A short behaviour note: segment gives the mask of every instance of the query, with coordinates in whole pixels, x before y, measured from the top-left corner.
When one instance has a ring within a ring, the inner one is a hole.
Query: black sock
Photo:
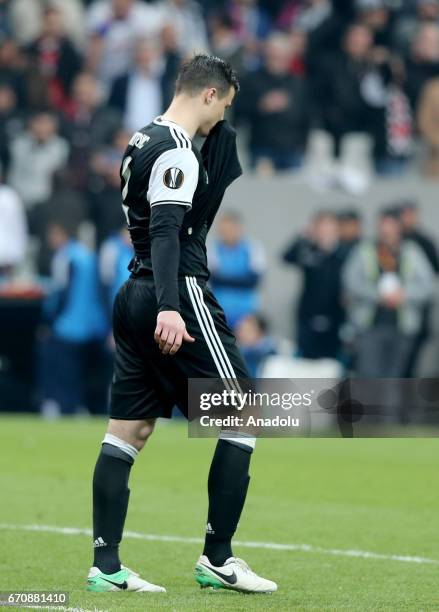
[[[94,551],[94,566],[99,568],[103,573],[110,574],[117,572],[121,569],[118,551],[127,512],[129,496],[128,481],[131,468],[134,461],[132,457],[116,446],[104,443],[97,461],[93,478],[93,529]]]
[[[244,504],[250,478],[248,472],[252,447],[243,446],[220,439],[217,444],[210,469],[208,481],[209,508],[208,513],[208,522],[203,553],[213,565],[220,566],[224,564],[225,560],[233,555],[231,547],[231,540],[236,530]]]

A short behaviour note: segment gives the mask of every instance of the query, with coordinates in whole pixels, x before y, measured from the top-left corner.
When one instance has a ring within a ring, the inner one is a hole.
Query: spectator
[[[270,32],[271,28],[271,23],[269,15],[264,9],[260,7],[257,0],[231,0],[229,4],[228,11],[233,23],[236,36],[245,46],[249,51],[253,50],[253,46],[260,40],[264,40]]]
[[[255,378],[261,375],[261,371],[265,361],[270,355],[275,355],[277,351],[275,342],[272,337],[268,334],[268,325],[265,319],[261,315],[255,314],[249,314],[240,320],[237,326],[236,334],[239,345],[246,364],[252,377]]]
[[[88,204],[84,193],[71,187],[69,174],[65,168],[61,173],[56,176],[52,195],[47,204],[47,216],[49,220],[55,219],[64,226],[79,228],[82,224],[88,220],[89,216]],[[47,231],[39,252],[39,262],[40,270],[43,270],[45,274],[49,275],[51,270],[51,265],[52,253],[47,242]]]
[[[244,69],[244,49],[243,44],[235,34],[233,24],[233,19],[226,13],[222,14],[214,15],[210,21],[210,31],[212,52],[228,61],[240,75]]]
[[[343,310],[341,302],[341,271],[343,260],[343,253],[339,246],[339,236],[336,216],[331,212],[321,211],[312,220],[311,226],[304,234],[296,239],[283,255],[284,262],[295,265],[302,271],[303,277],[302,291],[297,308],[296,323],[297,344],[299,356],[307,359],[338,358],[340,349],[339,331],[343,320]]]
[[[336,155],[338,155],[341,137],[345,134],[350,132],[367,131],[365,120],[367,108],[361,92],[361,82],[367,71],[373,40],[370,30],[362,25],[356,24],[350,26],[343,37],[341,51],[323,58],[319,69],[316,75],[319,89],[319,99],[323,99],[323,93],[326,92],[326,104],[322,108],[319,103],[319,108],[322,113],[325,126],[335,138]]]
[[[81,73],[75,80],[73,86],[73,100],[71,110],[67,118],[66,133],[71,144],[71,152],[69,164],[69,168],[72,184],[78,190],[87,190],[90,175],[89,168],[91,156],[100,148],[109,144],[120,125],[120,117],[117,111],[106,108],[103,102],[103,94],[102,89],[95,77],[87,73]]]
[[[5,176],[8,173],[10,160],[10,146],[13,139],[22,131],[24,122],[23,113],[18,110],[17,105],[17,96],[12,86],[6,82],[4,83],[0,82],[0,170]]]
[[[200,8],[199,3],[194,0],[163,0],[160,5],[161,13],[163,24],[170,25],[175,29],[179,53],[183,56],[187,56],[194,53],[206,53],[209,49],[206,27]]]
[[[307,34],[301,30],[295,29],[289,33],[290,51],[290,74],[297,77],[301,78],[305,77],[306,71],[306,55],[308,40]]]
[[[61,11],[53,6],[51,6],[45,10],[41,34],[27,48],[27,53],[31,67],[34,73],[41,79],[44,86],[45,95],[50,106],[60,111],[68,109],[72,82],[81,68],[82,60],[72,41],[65,34]]]
[[[407,79],[406,90],[410,100],[412,107],[415,112],[418,110],[418,104],[421,93],[426,83],[431,79],[439,77],[439,24],[431,23],[426,23],[421,25],[413,42],[410,56],[407,62]]]
[[[148,124],[161,113],[164,107],[163,99],[164,95],[161,70],[158,61],[158,48],[157,41],[152,40],[148,41],[142,40],[137,45],[134,64],[128,73],[116,79],[113,84],[109,100],[109,105],[118,110],[123,117],[124,127],[131,133]]]
[[[10,10],[10,0],[0,0],[0,40],[4,39],[11,36],[12,32],[9,8]]]
[[[361,217],[358,211],[354,209],[347,209],[337,213],[340,247],[342,256],[345,260],[352,250],[359,242],[362,236],[362,224]]]
[[[241,94],[237,100],[237,112],[248,121],[250,132],[250,150],[252,167],[259,171],[288,170],[296,168],[301,165],[307,132],[307,121],[305,91],[301,80],[290,74],[290,48],[287,36],[275,34],[269,38],[265,46],[265,66],[255,73],[250,73],[244,81]]]
[[[302,3],[295,22],[295,26],[305,31],[312,31],[318,29],[321,25],[326,23],[327,19],[333,14],[333,8],[330,0],[310,0],[312,1]]]
[[[439,275],[439,256],[437,247],[435,241],[420,226],[420,214],[419,207],[415,200],[411,199],[407,199],[399,203],[399,212],[403,235],[404,239],[415,242],[422,250],[429,261],[434,272]]]
[[[426,146],[426,158],[423,164],[423,171],[427,176],[438,179],[439,175],[439,115],[438,111],[439,107],[439,76],[426,82],[421,94],[418,111],[418,123],[419,131],[424,139]]]
[[[233,329],[245,315],[257,312],[259,308],[257,289],[262,277],[265,267],[265,257],[260,245],[244,236],[241,218],[235,212],[227,212],[220,217],[218,228],[218,238],[211,243],[209,250],[209,263],[211,274],[210,280],[214,293],[224,309],[227,321]]]
[[[96,227],[96,240],[98,247],[106,239],[119,230],[125,220],[121,204],[120,185],[120,164],[129,140],[130,134],[123,130],[117,130],[110,145],[101,149],[91,158],[91,169],[93,173],[90,182],[89,200],[90,204],[90,216]]]
[[[387,50],[383,48],[373,47],[373,36],[369,28],[360,24],[354,24],[349,27],[344,38],[342,53],[328,59],[325,67],[320,69],[320,96],[326,96],[328,102],[323,108],[324,123],[335,139],[336,155],[338,155],[342,136],[352,132],[368,133],[373,138],[373,157],[378,171],[384,174],[401,173],[404,168],[404,163],[411,153],[412,143],[412,120],[409,103],[401,87],[402,76],[399,65],[393,64]]]
[[[420,21],[430,21],[438,23],[439,21],[439,4],[438,0],[417,0],[417,16]]]
[[[174,93],[176,78],[182,62],[182,58],[178,46],[177,34],[174,27],[168,24],[163,27],[161,31],[161,37],[162,53],[163,57],[162,62],[164,67],[161,79],[163,102],[163,108],[167,108],[172,100]]]
[[[374,46],[389,48],[391,44],[392,34],[392,22],[390,12],[385,0],[356,0],[356,4],[358,21],[369,28],[372,33]]]
[[[306,32],[308,40],[308,47],[306,61],[308,74],[314,74],[320,70],[322,59],[340,51],[340,43],[346,23],[345,16],[345,12],[349,10],[349,22],[353,20],[353,2],[337,2],[329,0],[310,0],[302,4],[302,5],[292,26]]]
[[[0,184],[0,216],[1,220],[0,227],[0,278],[8,277],[13,273],[16,267],[23,263],[26,255],[27,247],[27,230],[26,219],[23,205],[17,193],[10,187],[4,184]]]
[[[414,200],[410,199],[400,204],[399,212],[403,235],[404,239],[410,240],[419,246],[428,260],[436,277],[439,273],[439,256],[436,244],[430,236],[420,227],[419,208]],[[425,303],[422,315],[422,324],[414,340],[405,373],[405,377],[410,377],[415,376],[418,359],[422,349],[431,334],[431,317],[433,306],[433,299],[431,298]]]
[[[138,0],[95,0],[88,9],[87,25],[90,36],[88,51],[88,69],[96,74],[106,87],[110,86],[113,80],[128,72],[134,56],[136,39],[157,36],[163,24],[159,4],[147,4]]]
[[[41,31],[44,18],[44,12],[47,7],[53,7],[61,11],[62,19],[65,26],[68,37],[73,39],[76,45],[82,47],[85,42],[84,9],[82,0],[11,0],[10,14],[14,32],[14,36],[17,40],[20,46],[25,46],[32,42],[38,36]]]
[[[45,315],[51,331],[42,348],[41,381],[44,400],[42,407],[43,414],[49,416],[57,412],[64,414],[71,414],[77,411],[79,407],[87,407],[92,413],[105,413],[108,378],[101,373],[105,362],[103,343],[106,331],[106,319],[99,293],[97,262],[95,254],[75,239],[67,228],[56,222],[52,222],[48,228],[48,240],[54,252],[52,264],[52,275],[53,289],[47,299],[45,306]],[[98,375],[97,393],[92,398],[88,394]]]
[[[246,70],[255,70],[260,67],[261,52],[263,48],[264,42],[272,30],[272,21],[268,12],[258,0],[231,0],[225,3],[225,7],[226,13],[232,21],[234,33],[237,40],[242,46],[244,51],[243,56],[244,66]]]
[[[9,182],[23,200],[26,209],[30,234],[40,238],[44,235],[47,221],[46,217],[47,213],[46,205],[53,192],[53,182],[56,173],[63,169],[68,159],[69,145],[58,133],[58,122],[53,114],[46,112],[36,113],[31,119],[27,131],[15,138],[11,143],[10,154]]]
[[[396,16],[393,38],[393,44],[395,51],[401,54],[403,58],[407,58],[410,54],[411,43],[416,36],[420,25],[427,23],[439,23],[439,0],[415,0],[416,4],[416,12],[412,10],[411,13],[406,12]]]
[[[421,328],[424,307],[431,298],[433,286],[433,272],[430,264],[419,246],[412,241],[403,240],[401,225],[397,216],[393,211],[384,211],[379,218],[377,239],[373,242],[362,241],[348,259],[344,273],[344,285],[349,307],[348,312],[358,333],[356,372],[359,377],[381,378],[400,378],[404,376],[415,338]]]
[[[104,302],[109,316],[107,320],[111,321],[112,311],[115,297],[119,289],[129,277],[128,267],[134,254],[133,249],[128,230],[124,227],[119,232],[112,235],[103,242],[99,254],[99,270],[100,280],[104,293]]]
[[[12,39],[0,40],[0,82],[5,85],[9,85],[15,93],[17,104],[17,108],[21,110],[27,110],[28,101],[26,77],[22,57],[18,49],[16,42]]]

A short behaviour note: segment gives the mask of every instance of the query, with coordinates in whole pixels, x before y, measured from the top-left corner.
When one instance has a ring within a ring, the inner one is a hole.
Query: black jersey
[[[152,207],[176,204],[185,207],[186,211],[180,233],[180,253],[179,276],[189,275],[207,278],[209,274],[207,266],[206,248],[205,244],[208,226],[209,209],[206,205],[206,194],[208,186],[208,176],[200,153],[185,130],[177,124],[159,117],[133,135],[125,152],[121,167],[122,206],[125,213],[136,256],[142,261],[143,269],[152,273],[151,254],[151,245],[149,230]]]

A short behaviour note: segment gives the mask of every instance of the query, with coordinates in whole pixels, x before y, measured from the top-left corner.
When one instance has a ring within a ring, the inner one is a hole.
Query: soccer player
[[[239,87],[236,74],[224,60],[208,55],[197,55],[182,67],[176,82],[175,95],[167,111],[132,136],[121,165],[123,206],[135,251],[130,278],[116,295],[113,318],[116,348],[110,419],[93,476],[93,513],[94,563],[88,575],[88,590],[101,592],[124,590],[158,592],[166,589],[150,583],[120,564],[118,552],[128,507],[130,470],[138,454],[153,431],[157,417],[170,418],[173,406],[177,404],[187,417],[187,387],[189,378],[213,378],[232,381],[250,376],[237,349],[235,337],[226,323],[223,311],[206,284],[209,275],[206,257],[206,238],[227,186],[242,173],[236,151],[235,132],[223,118]],[[221,431],[207,479],[209,503],[204,550],[195,567],[195,577],[200,586],[231,589],[244,592],[274,592],[278,585],[253,573],[244,561],[233,556],[231,542],[245,501],[249,480],[249,464],[255,441],[254,437]],[[200,152],[192,141],[196,134],[208,136]]]

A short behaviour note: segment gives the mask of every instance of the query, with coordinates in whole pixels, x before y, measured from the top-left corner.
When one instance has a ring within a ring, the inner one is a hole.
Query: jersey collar
[[[165,126],[168,127],[172,127],[175,129],[180,130],[183,134],[185,136],[191,141],[192,141],[192,139],[184,128],[178,124],[172,121],[168,120],[162,119],[162,116],[159,116],[154,119],[153,123],[159,125]]]

